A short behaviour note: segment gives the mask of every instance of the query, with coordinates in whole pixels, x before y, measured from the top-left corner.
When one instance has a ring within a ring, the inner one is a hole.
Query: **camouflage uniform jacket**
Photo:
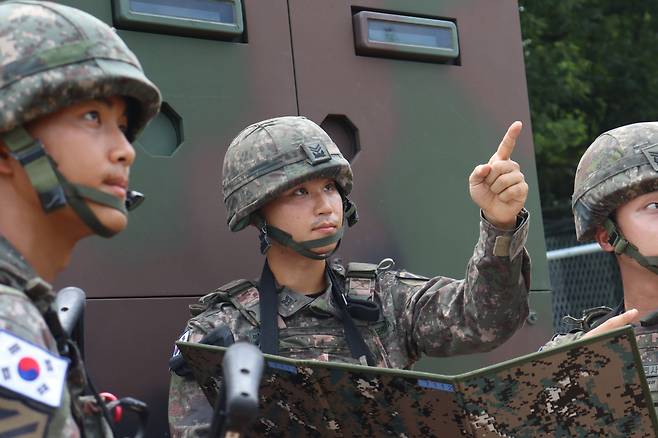
[[[19,343],[30,343],[59,357],[57,344],[42,314],[53,302],[55,295],[50,286],[39,278],[23,258],[8,241],[0,235],[0,330],[19,339]],[[0,382],[0,436],[23,436],[72,437],[80,437],[81,433],[74,417],[82,418],[82,406],[77,403],[71,404],[71,398],[77,400],[85,386],[85,373],[80,362],[76,363],[70,362],[66,374],[59,406],[55,408],[33,401],[24,395],[10,390]],[[3,349],[0,353],[0,363],[6,363],[9,352]],[[10,370],[3,369],[2,377],[6,383]],[[91,420],[85,417],[85,425]],[[89,437],[98,435],[85,434]]]
[[[530,261],[524,247],[528,229],[528,213],[524,210],[520,215],[518,228],[511,231],[500,231],[482,218],[480,226],[480,238],[469,262],[464,281],[438,276],[430,279],[401,271],[378,269],[376,265],[349,263],[347,271],[339,266],[331,266],[341,279],[345,279],[345,289],[350,296],[375,300],[383,310],[375,323],[354,319],[379,367],[394,368],[410,368],[422,355],[445,356],[491,350],[501,344],[523,325],[528,313]],[[336,317],[339,313],[333,304],[329,290],[317,297],[308,297],[285,288],[279,292],[279,354],[287,357],[339,362],[358,363],[351,355],[345,340],[342,322]],[[227,325],[237,341],[257,342],[259,314],[257,283],[239,279],[202,298],[199,304],[191,306],[193,318],[188,321],[187,328],[181,339],[196,342],[218,325]],[[212,409],[197,384],[190,378],[184,378],[172,373],[169,398],[169,420],[172,437],[204,436],[212,415]]]

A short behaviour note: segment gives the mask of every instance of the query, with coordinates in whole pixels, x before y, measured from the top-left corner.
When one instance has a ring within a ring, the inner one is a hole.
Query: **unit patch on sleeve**
[[[45,437],[46,429],[49,419],[48,414],[32,408],[19,401],[10,399],[0,399],[0,437],[25,438]]]
[[[63,389],[66,382],[66,374],[68,366],[68,360],[60,357],[46,350],[3,330],[0,330],[0,387],[10,391],[18,395],[51,407],[58,407],[61,402]]]

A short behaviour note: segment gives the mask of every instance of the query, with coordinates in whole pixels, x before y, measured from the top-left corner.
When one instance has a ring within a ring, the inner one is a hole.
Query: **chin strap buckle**
[[[41,205],[45,212],[51,212],[66,205],[66,197],[63,189],[55,172],[56,163],[48,156],[43,145],[38,139],[34,139],[23,127],[18,127],[13,130],[2,135],[2,138],[9,149],[11,156],[18,161],[25,170],[31,183],[38,194]]]
[[[260,250],[261,254],[265,254],[268,251],[272,244],[268,236],[267,229],[267,224],[264,223],[262,227],[261,226],[259,235],[260,245]]]
[[[616,230],[613,230],[609,235],[608,243],[613,247],[616,254],[623,254],[628,245],[628,241]]]

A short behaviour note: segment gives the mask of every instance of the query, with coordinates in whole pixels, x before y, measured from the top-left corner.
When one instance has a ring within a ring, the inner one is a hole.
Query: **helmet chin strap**
[[[658,256],[645,256],[640,253],[637,247],[628,241],[623,235],[614,222],[610,219],[606,219],[603,225],[607,232],[609,237],[608,241],[614,248],[614,252],[617,254],[624,254],[635,260],[642,266],[655,274],[658,274]]]
[[[41,142],[33,137],[21,126],[11,131],[3,134],[2,138],[9,149],[11,154],[24,168],[32,185],[37,192],[41,205],[47,214],[68,204],[88,227],[95,233],[103,237],[110,237],[117,233],[104,226],[85,201],[91,201],[117,210],[127,216],[126,204],[116,197],[94,188],[77,184],[70,183],[57,169],[57,164],[46,152]],[[136,207],[140,202],[134,202],[135,195],[131,191],[131,207]]]
[[[259,213],[253,214],[254,222],[260,232],[259,236],[261,245],[260,250],[264,255],[271,246],[271,240],[277,241],[276,242],[293,250],[299,254],[305,257],[316,260],[325,260],[334,254],[338,249],[345,230],[345,224],[338,228],[334,234],[323,238],[299,242],[295,241],[290,234],[276,227],[267,224],[265,220]],[[356,205],[341,193],[343,208],[343,221],[350,227],[357,223],[358,217]],[[317,248],[321,248],[336,243],[338,244],[328,253],[317,253],[311,250]]]
[[[299,242],[294,240],[290,234],[276,227],[269,225],[261,216],[257,215],[257,225],[260,231],[261,249],[261,253],[264,255],[271,246],[271,240],[291,249],[305,257],[316,260],[324,260],[334,254],[338,248],[344,232],[344,226],[340,226],[334,234],[323,238]],[[330,252],[324,253],[317,253],[311,250],[333,244],[338,243]]]

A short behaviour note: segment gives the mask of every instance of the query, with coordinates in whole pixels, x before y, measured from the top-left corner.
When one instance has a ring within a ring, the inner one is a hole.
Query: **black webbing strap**
[[[100,397],[90,378],[88,370],[81,358],[79,350],[77,346],[70,338],[61,325],[59,318],[55,309],[51,306],[42,315],[48,327],[56,341],[60,355],[69,359],[74,366],[79,366],[83,368],[86,378],[86,388],[93,396],[101,413],[112,433],[112,436],[119,436],[116,432],[114,423],[104,402]],[[89,438],[85,430],[85,422],[83,418],[78,418],[74,414],[74,418],[82,434],[82,438]]]
[[[263,353],[277,355],[278,353],[278,305],[277,292],[273,274],[266,259],[258,286],[260,314],[260,331],[259,340],[260,348]]]
[[[274,277],[266,260],[261,276],[258,289],[259,293],[260,313],[260,336],[259,340],[260,348],[263,353],[278,355],[278,307],[277,292]],[[352,318],[347,307],[347,301],[341,284],[333,271],[327,265],[326,269],[332,284],[332,297],[340,312],[346,340],[352,356],[362,362],[365,358],[366,363],[371,366],[376,366],[374,358]]]

